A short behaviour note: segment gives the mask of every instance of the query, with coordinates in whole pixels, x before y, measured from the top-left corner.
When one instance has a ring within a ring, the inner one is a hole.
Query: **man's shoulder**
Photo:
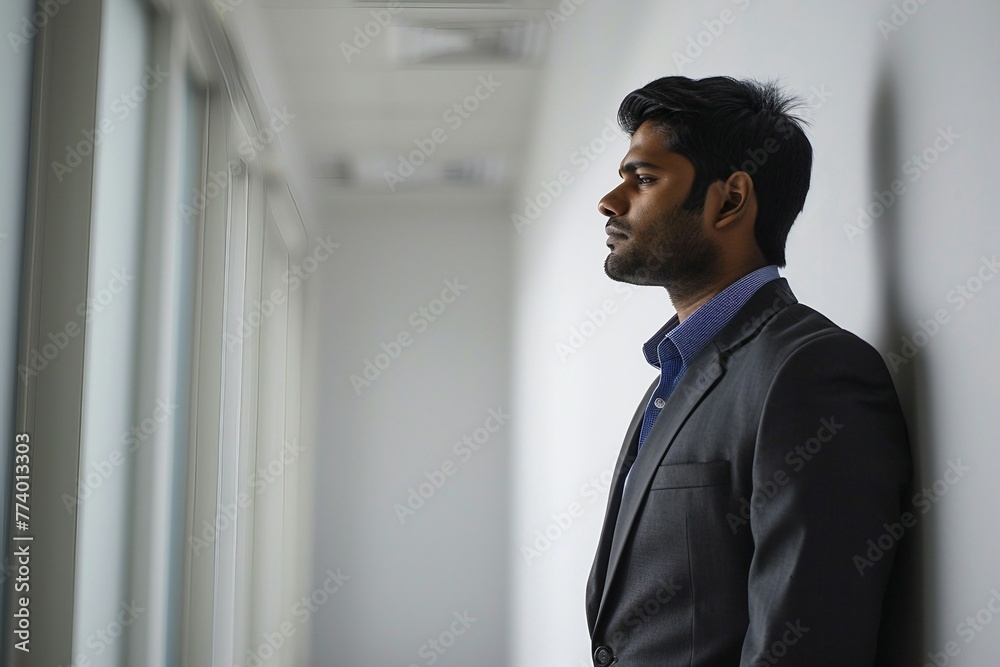
[[[782,345],[790,345],[816,336],[843,330],[823,314],[808,306],[799,303],[783,277],[762,285],[733,317],[717,338],[717,342],[724,353],[730,348],[742,347],[753,343],[770,342]]]
[[[786,306],[761,329],[752,344],[747,345],[748,356],[778,372],[780,368],[791,365],[811,367],[815,370],[839,368],[843,371],[864,369],[864,375],[874,374],[884,380],[888,380],[887,368],[884,360],[875,347],[856,334],[838,325],[817,310],[803,304],[797,303]]]
[[[768,360],[769,365],[779,365],[800,350],[816,351],[821,357],[824,352],[849,360],[869,363],[877,359],[881,364],[881,357],[872,345],[854,333],[840,326],[818,310],[798,302],[783,280],[763,287],[733,323],[728,340],[734,343],[732,352],[741,347],[746,357]]]
[[[822,313],[807,305],[800,303],[793,303],[784,308],[761,329],[759,334],[762,339],[773,339],[785,344],[800,344],[818,338],[831,335],[838,335],[857,336],[841,327]]]

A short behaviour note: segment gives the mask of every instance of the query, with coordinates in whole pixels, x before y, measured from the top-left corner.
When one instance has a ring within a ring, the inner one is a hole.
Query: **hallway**
[[[625,94],[664,75],[772,79],[799,96],[815,156],[810,193],[789,237],[786,277],[799,299],[872,344],[886,362],[906,413],[917,473],[899,565],[907,583],[899,664],[991,667],[1000,655],[1000,541],[992,513],[999,502],[994,331],[1000,324],[1000,229],[990,218],[1000,51],[991,32],[1000,7],[982,0],[952,5],[915,0],[808,4],[779,1],[526,0],[449,2],[310,0],[15,0],[0,10],[10,49],[0,59],[7,104],[0,106],[0,377],[0,425],[0,527],[4,536],[2,663],[13,666],[580,666],[596,664],[585,611],[586,589],[624,431],[653,373],[641,345],[675,313],[665,291],[611,281],[602,268],[609,248],[598,200],[621,182],[619,166],[630,145],[615,116]],[[861,576],[904,538],[888,528],[857,550]],[[763,147],[736,167],[752,174],[772,157]]]

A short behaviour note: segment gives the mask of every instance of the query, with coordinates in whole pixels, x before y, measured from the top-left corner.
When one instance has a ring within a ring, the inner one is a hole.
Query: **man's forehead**
[[[652,121],[646,121],[632,135],[628,152],[622,162],[623,164],[633,161],[651,161],[655,158],[663,158],[674,151],[669,150],[670,128],[652,124]]]
[[[633,139],[637,136],[651,140],[656,139],[660,141],[667,142],[671,139],[674,133],[673,127],[668,122],[653,119],[645,121],[637,128],[633,134]]]
[[[683,156],[669,149],[661,141],[654,144],[633,145],[622,159],[619,167],[622,172],[631,172],[641,168],[654,169],[663,169],[667,168]]]

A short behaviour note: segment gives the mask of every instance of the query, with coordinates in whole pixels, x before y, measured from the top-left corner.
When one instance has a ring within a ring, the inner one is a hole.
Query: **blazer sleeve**
[[[741,667],[780,662],[784,667],[871,666],[874,662],[881,607],[895,549],[901,530],[901,506],[911,473],[911,461],[904,419],[892,381],[880,355],[860,338],[842,330],[811,339],[788,356],[774,376],[761,412],[753,461],[750,521],[754,550],[748,581],[749,625],[742,648]],[[886,548],[876,562],[868,560],[869,541]]]

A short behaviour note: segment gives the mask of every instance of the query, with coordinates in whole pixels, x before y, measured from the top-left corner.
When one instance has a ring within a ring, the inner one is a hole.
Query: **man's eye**
[[[645,176],[637,176],[637,181],[641,184],[647,184],[651,183],[655,180],[653,177]]]

